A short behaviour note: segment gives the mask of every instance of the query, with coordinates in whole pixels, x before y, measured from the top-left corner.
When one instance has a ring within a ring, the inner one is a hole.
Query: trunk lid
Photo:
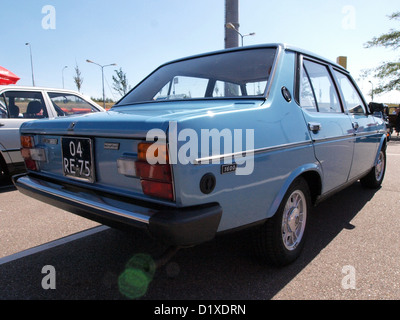
[[[35,148],[45,149],[46,161],[38,161],[38,173],[59,180],[63,180],[67,183],[80,185],[101,191],[164,203],[168,202],[173,205],[175,201],[167,201],[143,194],[143,181],[138,177],[122,174],[118,168],[118,160],[138,161],[138,144],[145,141],[147,132],[152,129],[160,129],[167,134],[169,121],[184,121],[193,120],[197,123],[197,118],[208,117],[212,114],[224,113],[250,107],[254,108],[256,103],[250,101],[226,100],[224,101],[189,101],[150,103],[138,105],[115,107],[108,112],[91,114],[47,120],[38,120],[25,123],[21,128],[21,134],[34,136]],[[78,161],[82,161],[81,172],[92,170],[90,180],[72,176],[78,170],[74,166]],[[83,149],[90,149],[90,153],[86,153],[85,157],[72,159],[71,153],[78,154]],[[180,199],[174,199],[178,204]]]

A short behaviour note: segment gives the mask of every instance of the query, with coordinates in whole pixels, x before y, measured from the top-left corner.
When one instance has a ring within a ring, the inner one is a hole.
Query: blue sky
[[[0,15],[1,44],[0,65],[12,71],[21,78],[17,85],[32,85],[29,49],[25,42],[31,43],[36,86],[62,87],[62,70],[65,65],[69,67],[63,71],[65,88],[76,90],[73,78],[75,64],[79,66],[83,78],[82,93],[92,97],[102,97],[101,70],[97,65],[87,63],[86,58],[103,65],[117,63],[116,67],[105,67],[105,84],[106,96],[117,100],[121,96],[111,90],[113,70],[121,68],[126,73],[130,85],[134,86],[160,64],[178,58],[199,53],[224,49],[224,0],[116,0],[112,1],[96,0],[42,0],[2,0]],[[389,20],[387,16],[400,9],[399,0],[382,0],[378,1],[364,0],[289,0],[283,1],[261,0],[239,0],[240,33],[244,34],[255,32],[255,36],[244,38],[245,45],[276,42],[284,42],[309,50],[334,61],[338,55],[348,56],[348,68],[355,79],[359,78],[362,69],[378,66],[380,62],[398,59],[399,52],[381,48],[365,49],[362,45],[373,37],[400,27],[398,22]],[[400,103],[400,96],[397,91],[383,96],[375,97],[376,102]],[[369,94],[372,85],[367,80],[378,83],[374,78],[357,82],[365,95]],[[45,10],[47,5],[54,6],[54,14]]]

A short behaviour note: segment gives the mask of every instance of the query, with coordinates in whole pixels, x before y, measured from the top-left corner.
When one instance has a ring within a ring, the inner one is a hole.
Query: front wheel
[[[278,266],[284,266],[296,260],[300,254],[304,245],[308,215],[310,210],[311,202],[310,192],[307,182],[302,178],[298,178],[293,182],[282,201],[276,214],[271,218],[266,221],[254,235],[256,252],[259,257],[268,263]]]
[[[386,154],[384,150],[381,150],[378,155],[378,159],[375,165],[368,174],[364,178],[360,179],[361,184],[366,187],[375,189],[380,187],[382,183],[385,174],[386,166]]]
[[[4,161],[3,162],[2,158],[0,154],[0,183],[6,180],[7,178],[8,180],[8,171]]]

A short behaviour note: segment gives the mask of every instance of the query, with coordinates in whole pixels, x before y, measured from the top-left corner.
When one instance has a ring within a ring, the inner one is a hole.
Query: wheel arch
[[[279,207],[287,191],[296,179],[300,178],[300,177],[304,179],[308,185],[310,192],[312,204],[314,205],[319,195],[321,195],[322,187],[322,180],[321,178],[322,174],[320,166],[315,163],[311,163],[298,168],[292,172],[281,188],[274,200],[272,205],[269,210],[267,214],[267,218],[271,217],[275,214]]]
[[[387,142],[386,136],[384,134],[381,138],[380,144],[378,149],[377,152],[374,163],[374,167],[377,164],[379,156],[379,154],[381,150],[385,152],[386,152]]]
[[[9,169],[5,160],[3,156],[3,153],[0,149],[0,166],[3,170],[5,175],[8,176],[9,174]]]

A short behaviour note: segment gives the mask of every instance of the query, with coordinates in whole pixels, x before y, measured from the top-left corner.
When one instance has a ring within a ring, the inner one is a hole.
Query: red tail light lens
[[[35,161],[31,159],[25,159],[24,162],[25,160],[25,165],[28,170],[30,170],[37,171],[38,169],[36,162],[37,161]]]
[[[141,180],[142,189],[144,194],[165,199],[172,201],[174,200],[174,194],[173,190],[171,168],[169,162],[167,144],[155,144],[145,142],[147,143],[139,143],[138,148],[138,160],[135,164],[136,170],[136,174]],[[153,163],[156,162],[155,164],[150,164],[149,162]],[[159,160],[158,162],[153,160]]]
[[[155,180],[163,182],[172,182],[170,165],[168,164],[159,164],[151,165],[146,162],[140,161],[136,161],[136,174],[142,179]]]
[[[174,201],[174,191],[171,167],[168,161],[168,149],[166,144],[155,144],[146,142],[138,144],[138,154],[137,158],[125,156],[117,160],[117,164],[118,172],[124,176],[140,178],[143,194]]]
[[[142,189],[144,193],[144,194],[157,197],[163,198],[168,200],[173,201],[174,199],[172,184],[173,183],[167,183],[155,181],[147,180],[141,180]]]

